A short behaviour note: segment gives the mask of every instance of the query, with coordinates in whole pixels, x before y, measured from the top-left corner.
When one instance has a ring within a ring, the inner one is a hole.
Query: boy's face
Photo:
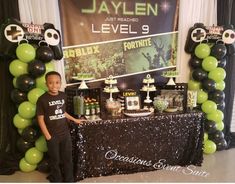
[[[46,84],[48,88],[49,93],[53,95],[57,95],[59,90],[60,90],[61,86],[61,80],[59,76],[57,75],[50,75],[47,77]]]

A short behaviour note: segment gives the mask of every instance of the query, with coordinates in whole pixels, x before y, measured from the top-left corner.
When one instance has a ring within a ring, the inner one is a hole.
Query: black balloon
[[[36,78],[44,74],[46,70],[46,66],[45,65],[42,61],[38,60],[33,60],[35,61],[31,61],[28,65],[28,70],[29,74],[35,78]]]
[[[215,132],[208,134],[208,138],[214,142],[217,143],[220,141],[222,140],[220,139],[224,139],[224,133],[222,131],[216,130]]]
[[[195,69],[192,73],[192,76],[194,80],[199,81],[201,81],[207,78],[208,75],[207,72],[200,68]]]
[[[223,100],[224,102],[225,97],[225,93],[223,91],[219,90],[216,90],[214,91],[208,94],[210,95],[208,96],[210,100],[211,100],[217,103],[218,104],[222,102]]]
[[[225,102],[223,101],[219,102],[221,103],[217,103],[217,109],[223,111],[225,108]]]
[[[202,81],[202,86],[205,91],[209,92],[213,92],[216,88],[216,84],[214,80],[210,79],[206,79]]]
[[[39,135],[37,131],[37,129],[36,131],[33,127],[29,126],[30,127],[26,127],[23,131],[22,134],[22,138],[27,141],[29,142],[33,142],[37,140],[35,139],[37,139]]]
[[[226,66],[226,64],[227,60],[225,56],[224,58],[223,58],[219,60],[218,61],[218,67],[225,68]]]
[[[33,128],[38,131],[40,131],[40,127],[38,123],[37,118],[33,118],[32,121],[32,126],[31,124],[32,128]]]
[[[211,49],[211,51],[210,55],[213,56],[218,60],[222,59],[226,54],[227,53],[227,49],[225,45],[221,43],[219,43],[215,44]]]
[[[220,140],[221,141],[216,142],[216,145],[217,149],[215,150],[219,151],[223,150],[227,148],[227,142],[224,138]]]
[[[53,51],[50,47],[46,46],[40,46],[36,51],[36,58],[44,62],[50,62],[53,58],[54,60],[54,53]]]
[[[48,159],[44,159],[38,164],[37,169],[37,170],[44,173],[48,173],[50,171],[49,164],[49,160]]]
[[[196,57],[197,56],[192,56],[190,60],[189,61],[189,62],[190,67],[194,68],[192,69],[201,68],[202,64],[202,60]]]
[[[35,82],[35,78],[34,80],[29,74],[22,74],[24,75],[19,75],[21,76],[17,77],[16,81],[17,89],[18,87],[21,91],[26,92],[27,92],[34,88],[36,84]]]
[[[20,91],[20,90],[15,88],[15,90],[14,88],[11,92],[11,100],[17,104],[19,104],[25,101],[27,101],[27,94],[24,92]]]
[[[16,145],[18,150],[23,153],[25,153],[29,148],[34,147],[34,143],[26,141],[25,141],[21,136],[17,141]]]
[[[215,122],[211,120],[206,120],[206,121],[204,125],[204,129],[205,127],[206,133],[207,131],[209,135],[210,134],[216,132],[217,128],[216,130],[216,122]]]

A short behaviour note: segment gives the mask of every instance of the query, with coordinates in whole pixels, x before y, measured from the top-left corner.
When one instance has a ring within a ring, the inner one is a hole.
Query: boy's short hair
[[[55,71],[51,71],[47,73],[46,72],[45,79],[47,82],[47,78],[51,75],[56,75],[60,77],[61,80],[61,76],[60,73],[59,73]]]

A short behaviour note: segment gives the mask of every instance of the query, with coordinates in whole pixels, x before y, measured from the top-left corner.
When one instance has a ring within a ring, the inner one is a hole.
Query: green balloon
[[[50,71],[54,71],[55,70],[54,63],[53,65],[52,61],[49,62],[45,64],[46,70],[47,72],[46,73]]]
[[[204,141],[203,152],[206,154],[211,154],[215,152],[216,150],[216,145],[213,141],[209,140],[205,140],[207,141]]]
[[[48,148],[47,147],[47,143],[45,138],[43,135],[39,137],[35,142],[35,146],[39,151],[43,152],[47,152]]]
[[[207,140],[208,140],[208,133],[205,132],[204,135],[204,140],[203,138],[204,142]]]
[[[36,103],[38,99],[41,95],[45,93],[45,91],[43,89],[39,88],[33,88],[33,89],[29,91],[27,95],[29,102],[30,102],[35,105],[36,105]]]
[[[18,88],[16,83],[17,77],[14,77],[13,80],[13,84],[14,88]]]
[[[216,82],[216,89],[223,91],[225,88],[225,82],[223,81],[218,81],[220,82]]]
[[[32,124],[32,120],[31,119],[27,119],[22,117],[18,114],[16,114],[13,119],[13,123],[15,127],[19,129],[23,129],[31,125]]]
[[[202,68],[206,71],[211,71],[215,69],[216,69],[216,68],[218,64],[218,62],[216,58],[212,56],[207,56],[209,57],[204,58],[202,62]]]
[[[217,110],[216,112],[221,120],[221,122],[224,118],[224,114],[221,110]]]
[[[202,111],[208,114],[211,113],[215,112],[217,110],[217,106],[216,103],[210,100],[206,100],[201,106]]]
[[[36,53],[35,48],[31,45],[27,43],[23,43],[19,45],[16,49],[16,54],[18,58],[22,61],[27,63],[33,60],[34,58],[35,60]]]
[[[43,153],[40,151],[35,148],[37,147],[34,147],[30,148],[30,149],[26,151],[25,156],[25,160],[30,164],[35,165],[33,164],[38,164],[43,158]]]
[[[222,120],[221,122],[217,122],[216,124],[216,128],[217,130],[222,131],[224,128],[224,124]]]
[[[19,163],[19,167],[21,171],[26,172],[30,172],[35,170],[37,166],[38,165],[30,164],[24,159],[26,158],[22,158]]]
[[[198,45],[197,45],[195,49],[195,54],[198,58],[202,59],[205,58],[210,55],[211,50],[208,44],[202,43]]]
[[[213,70],[209,72],[208,77],[209,78],[215,81],[215,82],[219,82],[224,80],[226,76],[226,73],[224,69],[220,67],[218,67]]]
[[[218,110],[214,111],[213,113],[207,114],[206,118],[209,120],[215,121],[217,123],[221,122],[222,120],[223,122],[224,116],[224,115],[222,111]]]
[[[200,88],[201,90],[201,83],[197,81],[191,80],[189,80],[188,84],[188,88],[189,90],[198,91]]]
[[[36,112],[36,106],[30,102],[28,101],[24,101],[26,102],[23,102],[19,105],[18,110],[20,116],[27,119],[30,119],[34,117]]]
[[[12,61],[9,66],[9,70],[11,74],[15,77],[17,77],[23,74],[27,74],[28,72],[28,64],[21,61],[17,59],[16,59]]]
[[[48,91],[48,89],[46,85],[45,75],[43,75],[37,78],[36,79],[36,87],[45,90],[43,91]]]
[[[17,130],[20,135],[22,135],[22,133],[24,129],[20,129],[18,128]]]
[[[208,98],[208,93],[202,90],[201,90],[197,92],[197,103],[200,104],[204,103]]]

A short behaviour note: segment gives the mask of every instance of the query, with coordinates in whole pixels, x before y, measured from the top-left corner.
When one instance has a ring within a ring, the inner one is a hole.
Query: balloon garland
[[[44,168],[46,166],[48,167],[48,163],[47,159],[43,159],[45,151],[47,153],[47,145],[45,137],[41,133],[35,116],[36,110],[36,103],[39,97],[47,91],[47,88],[45,84],[45,74],[50,71],[55,70],[51,61],[54,56],[53,51],[47,46],[40,46],[34,49],[33,45],[27,43],[23,43],[18,45],[16,49],[16,53],[17,59],[15,59],[10,63],[9,68],[10,73],[15,77],[13,82],[15,89],[12,90],[11,95],[11,99],[15,102],[18,107],[18,113],[14,116],[13,121],[14,126],[18,129],[18,131],[21,136],[17,142],[17,149],[25,156],[20,160],[19,165],[20,170],[24,172],[30,172],[36,169],[44,171],[48,171],[48,168]]]
[[[190,66],[192,69],[192,76],[188,83],[188,90],[197,90],[197,103],[200,107],[202,111],[206,114],[205,130],[204,137],[204,144],[203,151],[207,154],[211,154],[218,150],[218,151],[226,149],[227,143],[224,137],[222,130],[224,129],[224,125],[223,121],[224,117],[223,111],[225,106],[224,104],[225,95],[223,91],[225,87],[224,80],[226,76],[226,71],[223,69],[226,65],[226,56],[227,50],[225,44],[219,43],[217,42],[213,44],[203,43],[198,44],[195,48],[194,54],[191,58],[189,62]]]

